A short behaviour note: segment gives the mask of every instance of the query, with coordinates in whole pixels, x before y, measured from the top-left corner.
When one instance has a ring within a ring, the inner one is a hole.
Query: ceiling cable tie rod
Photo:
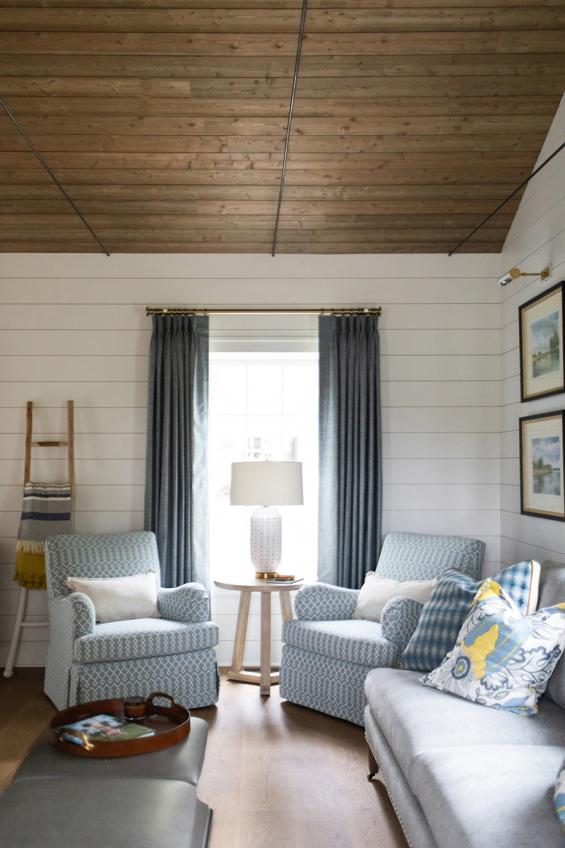
[[[538,174],[559,152],[565,148],[565,141],[549,156],[519,185],[490,213],[464,238],[448,253],[449,258],[462,246],[487,222],[495,215],[519,192],[530,182],[532,178]]]
[[[3,98],[0,96],[0,105],[17,130],[24,139],[35,156],[49,175],[60,191],[96,241],[106,256],[110,257],[110,253],[102,241],[85,218],[53,172],[48,164],[28,135]]]
[[[308,0],[303,0],[302,5],[295,60],[290,96],[288,117],[284,143],[282,164],[273,235],[271,255],[275,257],[281,206],[284,192],[287,163],[288,157],[292,123],[294,112],[299,71],[308,5]]]

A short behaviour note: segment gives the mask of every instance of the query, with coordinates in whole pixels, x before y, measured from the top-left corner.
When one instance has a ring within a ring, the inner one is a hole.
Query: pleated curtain
[[[207,447],[208,413],[209,339],[208,318],[190,315],[155,315],[153,319],[153,329],[150,349],[145,504],[145,528],[154,531],[157,537],[163,585],[172,587],[193,581],[208,585],[208,546]]]
[[[320,580],[343,587],[358,588],[362,585],[366,572],[376,568],[381,543],[382,495],[381,426],[378,315],[334,315],[319,318],[319,508],[318,575]]]

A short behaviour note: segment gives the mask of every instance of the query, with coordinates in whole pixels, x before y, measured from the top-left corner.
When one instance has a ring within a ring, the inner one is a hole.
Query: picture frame
[[[565,467],[564,462],[565,440],[565,409],[553,412],[522,417],[519,420],[520,448],[520,485],[521,513],[527,515],[565,521]]]
[[[520,378],[521,400],[524,402],[565,392],[564,342],[565,336],[565,312],[564,305],[565,280],[555,285],[523,304],[519,308],[520,366]]]

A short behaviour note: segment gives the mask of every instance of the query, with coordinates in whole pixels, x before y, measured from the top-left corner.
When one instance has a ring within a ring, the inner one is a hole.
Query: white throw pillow
[[[353,618],[369,620],[379,622],[383,608],[388,601],[395,597],[407,597],[425,603],[431,595],[438,580],[418,581],[399,581],[381,577],[374,572],[368,572],[363,586],[358,596]]]
[[[157,605],[157,587],[156,576],[154,572],[115,578],[90,578],[68,577],[66,584],[72,591],[86,594],[93,602],[96,614],[96,620],[101,623],[131,619],[159,617]]]

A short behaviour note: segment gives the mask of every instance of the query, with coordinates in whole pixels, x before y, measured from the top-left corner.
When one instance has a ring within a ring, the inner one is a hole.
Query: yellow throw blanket
[[[16,567],[14,577],[21,587],[29,589],[46,589],[45,566],[45,540],[50,536],[71,532],[71,491],[69,483],[39,483],[30,481],[24,485],[22,516],[16,546]]]
[[[45,562],[45,554],[28,552],[21,550],[16,553],[16,559],[14,579],[21,587],[29,589],[46,589]]]

